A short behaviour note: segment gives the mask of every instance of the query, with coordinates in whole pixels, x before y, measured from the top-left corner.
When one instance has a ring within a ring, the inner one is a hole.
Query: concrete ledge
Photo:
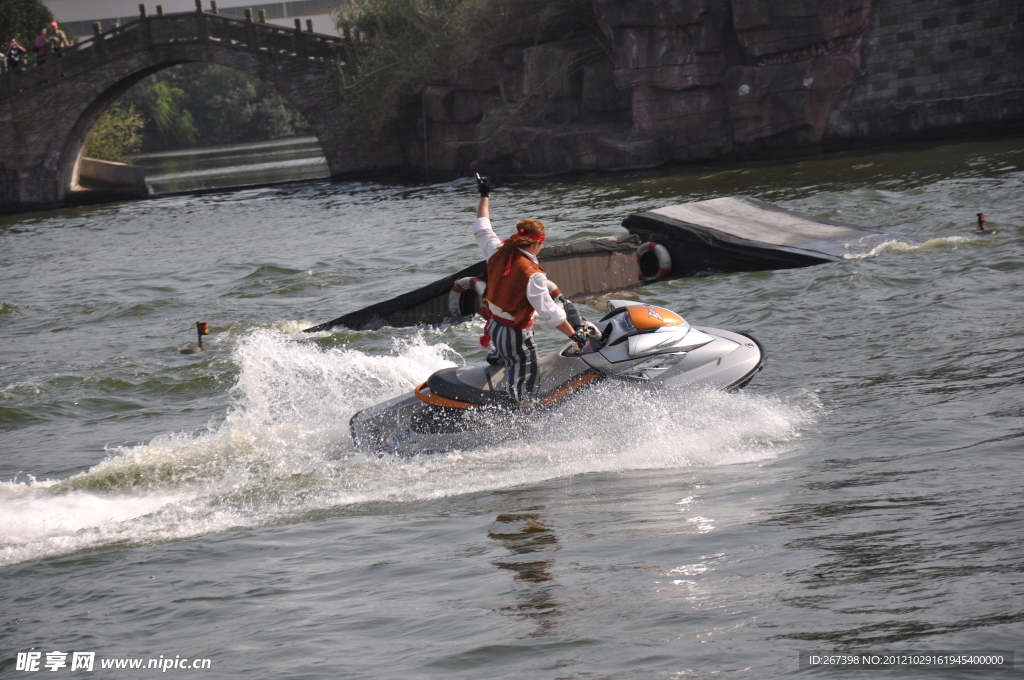
[[[127,164],[100,160],[86,157],[82,157],[78,166],[78,183],[82,189],[96,189],[112,190],[122,189],[133,194],[138,192],[142,195],[148,195],[145,179],[145,173],[143,168]]]

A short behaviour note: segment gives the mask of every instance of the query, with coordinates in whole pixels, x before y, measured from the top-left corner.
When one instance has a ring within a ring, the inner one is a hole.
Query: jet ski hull
[[[359,411],[349,421],[354,444],[360,451],[404,456],[423,455],[478,448],[514,439],[534,419],[535,409],[556,408],[560,401],[590,386],[609,381],[656,387],[734,390],[744,387],[765,364],[764,346],[750,336],[712,328],[697,328],[698,334],[705,334],[710,339],[687,351],[653,354],[649,357],[615,362],[613,352],[578,355],[570,342],[559,352],[541,359],[548,384],[542,381],[541,398],[537,407],[517,407],[493,394],[503,389],[505,371],[484,367],[464,367],[446,370],[449,381],[462,383],[461,397],[468,399],[476,392],[484,391],[476,404],[443,398],[434,399],[426,382],[411,392]],[[445,382],[434,375],[429,383],[442,390]],[[459,402],[450,407],[441,404]]]

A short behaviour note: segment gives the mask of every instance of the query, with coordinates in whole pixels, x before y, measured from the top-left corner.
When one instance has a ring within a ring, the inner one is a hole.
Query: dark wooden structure
[[[642,243],[655,242],[666,247],[671,257],[669,278],[720,272],[749,271],[803,267],[864,255],[886,242],[895,241],[914,244],[921,240],[898,234],[801,215],[750,197],[734,196],[670,206],[628,216],[622,223],[631,235],[565,243],[544,248],[539,257],[550,280],[556,283],[567,298],[577,301],[635,288],[659,279],[642,279],[636,250]],[[338,326],[354,329],[441,323],[453,317],[448,298],[455,282],[464,277],[486,277],[486,264],[482,261],[427,286],[350,313],[311,328],[306,332],[325,331]],[[461,309],[477,309],[479,299]]]
[[[641,241],[635,236],[625,235],[618,237],[578,241],[546,247],[541,252],[539,258],[550,280],[556,283],[564,295],[570,299],[580,300],[613,292],[635,289],[639,283],[635,252]],[[452,317],[449,307],[449,294],[455,282],[464,277],[486,277],[485,263],[481,261],[445,278],[410,292],[347,314],[306,330],[310,332],[324,331],[340,326],[352,329],[365,329],[386,326],[396,327],[423,324],[439,324]],[[479,307],[478,300],[471,308]]]

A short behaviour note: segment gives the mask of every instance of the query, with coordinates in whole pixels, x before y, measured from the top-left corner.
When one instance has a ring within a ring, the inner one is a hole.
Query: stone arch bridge
[[[0,76],[0,212],[12,212],[77,203],[78,168],[88,134],[105,109],[139,80],[166,67],[189,62],[214,63],[234,68],[271,85],[304,116],[323,148],[332,176],[396,166],[396,151],[377,149],[371,152],[346,138],[339,68],[346,54],[346,39],[303,31],[297,19],[294,30],[254,20],[249,11],[244,19],[223,15],[202,9],[201,0],[196,0],[197,11],[164,15],[158,6],[158,14],[149,16],[141,4],[139,19],[103,32],[96,25],[95,35],[66,50],[63,59],[50,58],[45,65]]]

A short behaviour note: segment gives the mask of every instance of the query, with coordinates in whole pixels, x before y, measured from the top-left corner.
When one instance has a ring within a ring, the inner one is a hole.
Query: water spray
[[[185,354],[185,355],[198,353],[204,350],[202,340],[203,336],[209,334],[208,323],[204,321],[198,321],[192,325],[197,329],[197,342],[198,346],[179,350],[181,354]]]

